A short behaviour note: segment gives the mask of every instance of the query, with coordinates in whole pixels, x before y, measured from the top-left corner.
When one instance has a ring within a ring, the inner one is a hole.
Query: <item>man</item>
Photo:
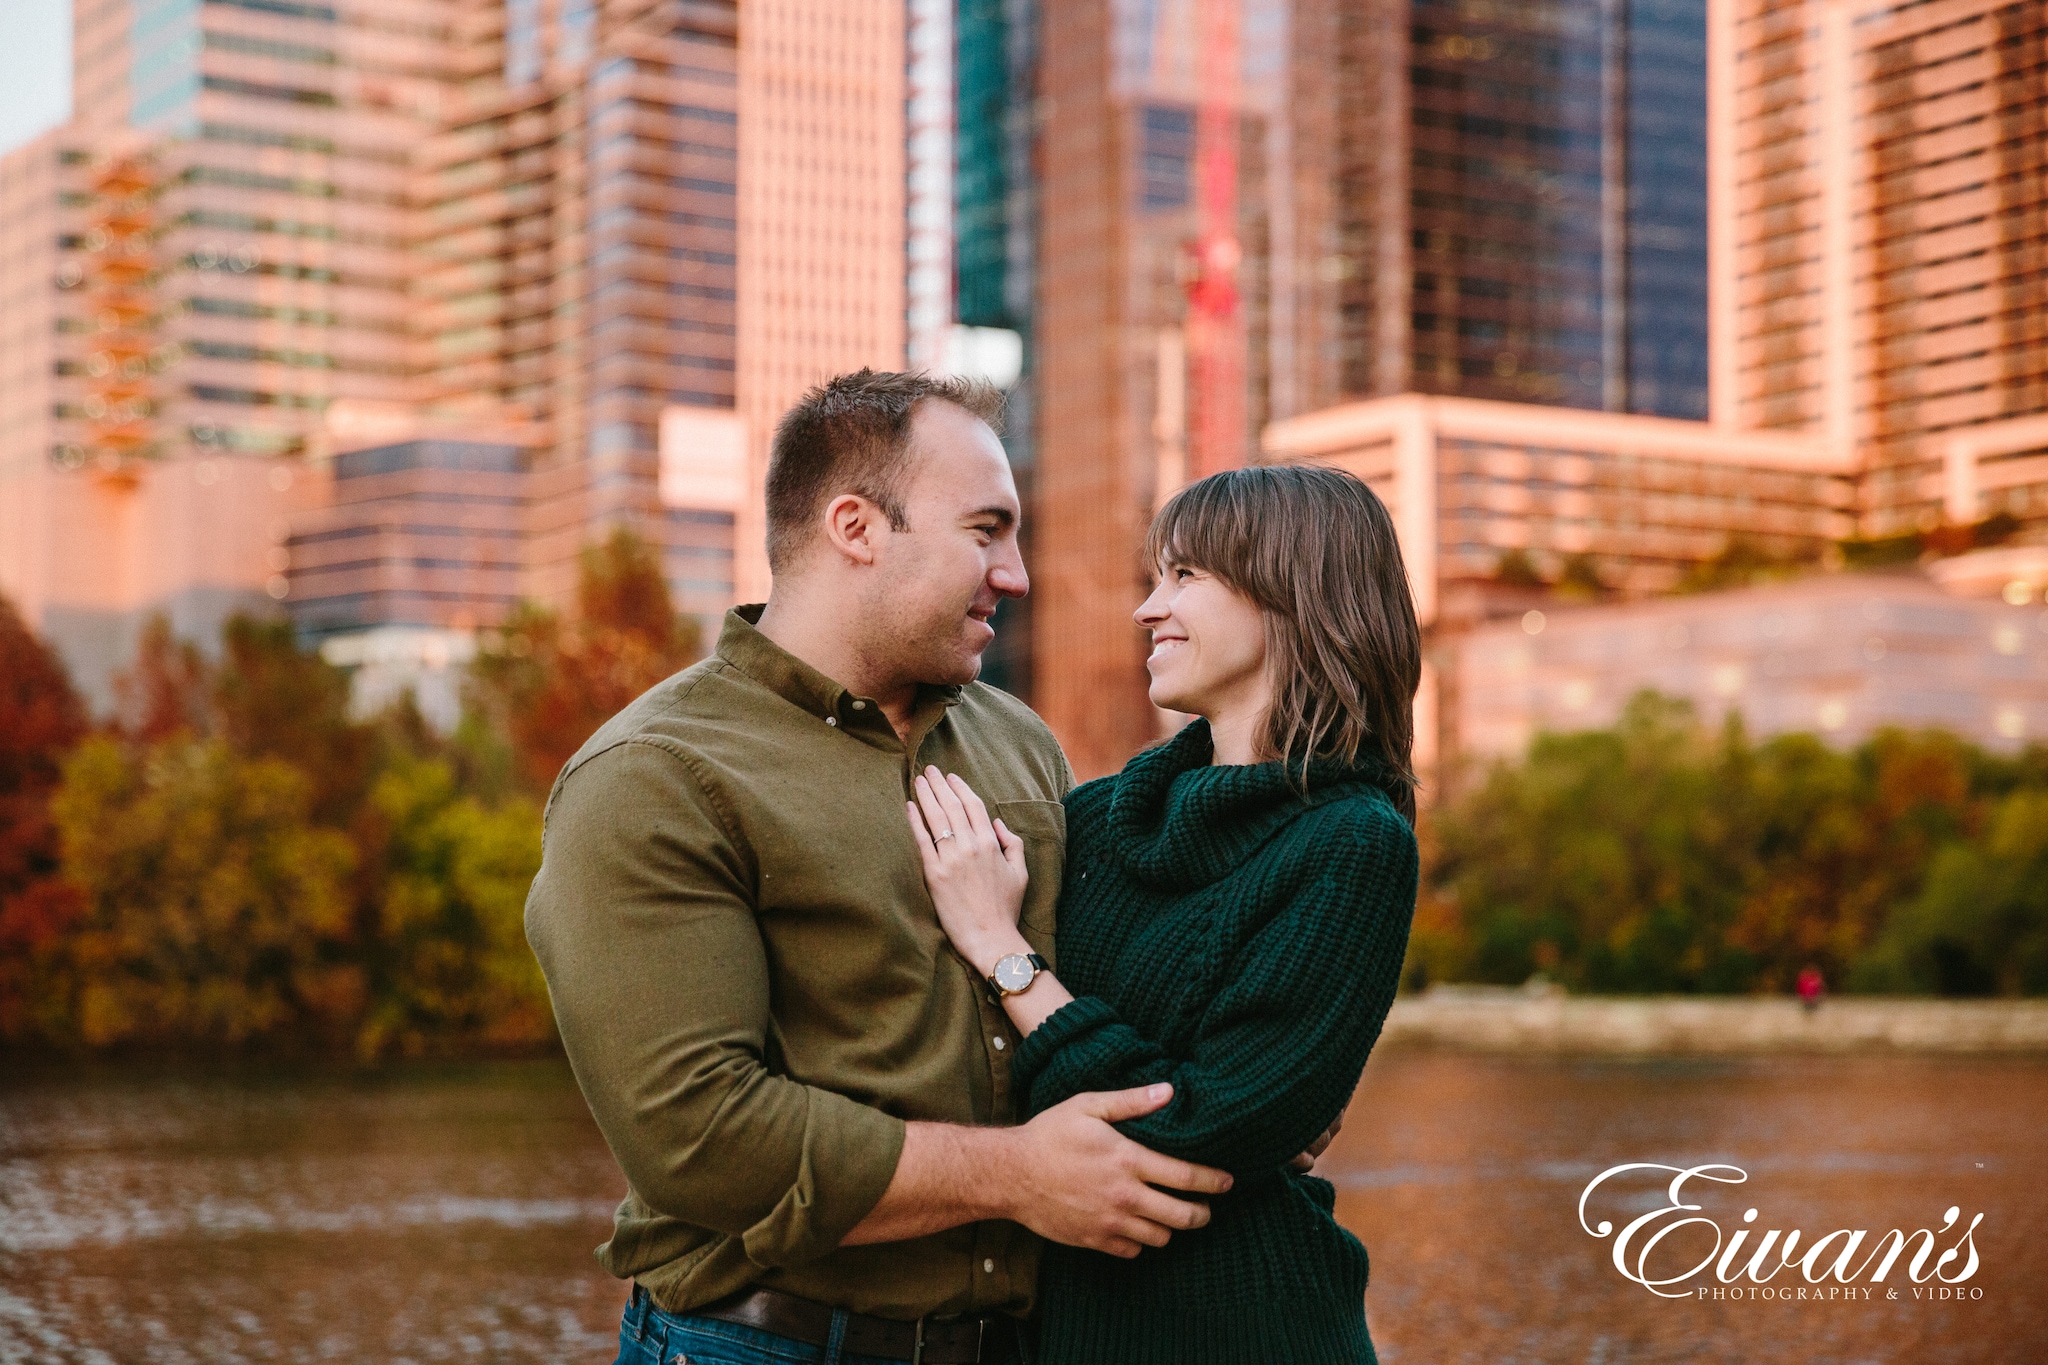
[[[1165,1103],[1168,1088],[1080,1096],[1020,1126],[1008,1068],[1018,1037],[981,976],[951,949],[933,913],[904,811],[914,774],[928,764],[961,774],[1026,843],[1032,883],[1020,920],[1025,938],[1050,963],[1070,773],[1054,739],[1029,708],[975,679],[997,605],[1029,588],[1017,545],[1019,499],[994,426],[1000,398],[975,383],[862,371],[813,390],[777,429],[767,484],[771,601],[729,613],[713,656],[653,688],[604,726],[567,764],[548,800],[542,866],[527,903],[527,935],[542,965],[574,1073],[630,1186],[600,1262],[636,1284],[622,1329],[622,1360],[825,1360],[1009,1361],[1029,1348],[1015,1324],[1032,1306],[1039,1236],[1128,1256],[1208,1221],[1202,1196],[1227,1189],[1228,1175],[1147,1151],[1110,1126]]]

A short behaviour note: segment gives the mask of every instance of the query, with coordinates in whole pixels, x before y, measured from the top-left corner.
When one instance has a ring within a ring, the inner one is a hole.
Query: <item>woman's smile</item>
[[[1147,660],[1148,668],[1165,661],[1181,646],[1188,642],[1185,636],[1168,635],[1166,636],[1155,636],[1152,650]]]

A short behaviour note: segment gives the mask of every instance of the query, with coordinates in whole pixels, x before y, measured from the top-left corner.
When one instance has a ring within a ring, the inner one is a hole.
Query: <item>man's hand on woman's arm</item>
[[[1164,1193],[1154,1185],[1198,1195],[1222,1194],[1232,1183],[1227,1173],[1158,1154],[1122,1136],[1111,1125],[1155,1110],[1170,1099],[1171,1086],[1159,1085],[1115,1092],[1079,1094],[1016,1128],[984,1128],[910,1122],[896,1171],[881,1199],[841,1243],[847,1246],[915,1238],[973,1221],[1004,1219],[1020,1223],[1050,1240],[1130,1258],[1146,1246],[1164,1246],[1174,1232],[1205,1226],[1210,1216],[1207,1203]]]
[[[1316,1162],[1323,1153],[1331,1144],[1341,1129],[1344,1116],[1340,1113],[1323,1134],[1313,1141],[1308,1149],[1294,1158],[1289,1164],[1291,1168],[1297,1171],[1306,1172],[1313,1170]]]

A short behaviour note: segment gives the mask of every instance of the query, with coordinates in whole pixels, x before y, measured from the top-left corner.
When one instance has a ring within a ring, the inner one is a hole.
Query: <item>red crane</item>
[[[1237,155],[1240,72],[1240,0],[1198,0],[1200,101],[1196,121],[1196,180],[1198,234],[1191,246],[1187,288],[1187,344],[1191,375],[1190,478],[1196,478],[1244,464],[1247,452],[1245,387],[1246,343],[1237,274],[1243,252],[1237,236]]]

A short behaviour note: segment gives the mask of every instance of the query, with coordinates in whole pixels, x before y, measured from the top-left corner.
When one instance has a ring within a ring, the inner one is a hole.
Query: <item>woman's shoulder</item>
[[[1295,842],[1341,855],[1353,855],[1344,861],[1353,861],[1362,853],[1374,859],[1388,857],[1413,859],[1417,853],[1417,843],[1413,828],[1381,786],[1367,783],[1348,783],[1319,795],[1311,794],[1311,807],[1295,825]]]

